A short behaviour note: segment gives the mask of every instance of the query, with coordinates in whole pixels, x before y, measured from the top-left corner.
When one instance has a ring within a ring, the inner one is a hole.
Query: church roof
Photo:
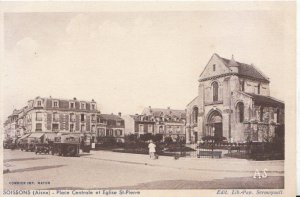
[[[268,82],[269,82],[269,78],[267,77],[253,65],[251,65],[244,63],[239,62],[234,60],[235,66],[238,67],[238,74],[246,77],[250,77],[256,79],[262,80]],[[224,63],[227,67],[231,67],[233,63],[232,58],[231,60],[221,57],[218,54],[218,56]]]
[[[268,107],[279,107],[283,108],[284,106],[284,102],[281,101],[269,96],[258,95],[256,94],[249,93],[243,92],[246,94],[252,97],[254,100],[255,105],[262,105]]]

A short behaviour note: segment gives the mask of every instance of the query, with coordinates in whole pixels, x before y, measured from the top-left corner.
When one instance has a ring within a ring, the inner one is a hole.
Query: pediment
[[[232,72],[230,68],[224,64],[224,63],[220,57],[216,54],[214,54],[209,61],[201,74],[199,78],[200,80],[204,79],[221,75]]]

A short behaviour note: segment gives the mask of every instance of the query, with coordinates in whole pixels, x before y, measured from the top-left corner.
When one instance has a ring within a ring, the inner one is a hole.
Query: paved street
[[[182,158],[176,161],[171,157],[161,157],[157,160],[150,160],[147,155],[142,155],[122,153],[117,153],[106,151],[93,151],[89,154],[83,154],[79,157],[63,157],[48,155],[36,155],[31,152],[23,152],[19,150],[4,150],[4,168],[11,171],[4,174],[4,189],[89,189],[112,188],[149,189],[199,189],[204,188],[208,189],[215,188],[283,188],[283,180],[284,168],[283,161],[251,161],[240,159],[222,158],[224,159],[212,159]],[[254,179],[252,177],[256,169],[261,170],[267,169],[268,178]],[[38,184],[38,182],[44,182],[44,184]],[[28,182],[33,182],[33,184],[28,184]]]

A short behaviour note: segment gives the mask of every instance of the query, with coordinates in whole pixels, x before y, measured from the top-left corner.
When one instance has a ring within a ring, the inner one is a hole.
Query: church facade
[[[270,84],[269,78],[253,65],[246,64],[236,61],[233,56],[231,59],[222,58],[217,54],[213,54],[211,58],[201,74],[199,78],[198,95],[187,105],[186,140],[187,143],[196,143],[201,141],[204,136],[210,136],[223,137],[228,141],[233,142],[260,141],[260,142],[269,140],[276,136],[284,137],[284,103],[270,96],[269,84]]]

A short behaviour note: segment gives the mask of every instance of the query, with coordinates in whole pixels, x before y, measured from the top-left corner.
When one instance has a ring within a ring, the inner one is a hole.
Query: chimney
[[[75,96],[73,99],[73,100],[77,100]]]
[[[120,112],[118,113],[119,117],[121,117],[122,113]]]

